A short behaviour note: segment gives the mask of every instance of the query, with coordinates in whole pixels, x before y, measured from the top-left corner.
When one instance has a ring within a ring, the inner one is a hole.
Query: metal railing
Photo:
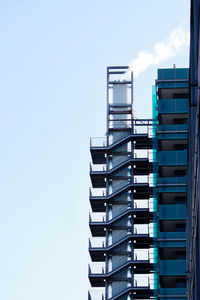
[[[153,290],[154,282],[154,280],[149,278],[150,277],[145,278],[145,282],[142,284],[141,284],[139,279],[133,279],[127,280],[127,288],[124,288],[124,286],[120,286],[115,288],[108,292],[107,296],[105,296],[105,289],[94,289],[89,291],[88,294],[88,300],[108,300],[117,299],[117,296],[123,294],[121,293],[125,293],[131,289],[129,288],[145,288],[151,290]]]
[[[147,224],[141,225],[142,224],[137,224],[133,226],[127,226],[127,229],[122,231],[122,232],[115,234],[112,233],[112,236],[109,238],[103,238],[95,237],[89,238],[89,248],[92,249],[101,248],[103,249],[114,245],[120,243],[121,240],[122,242],[124,238],[132,234],[137,236],[138,235],[142,235],[146,236],[153,237],[153,227]]]
[[[110,167],[109,165],[109,171],[123,163],[130,160],[132,157],[132,155],[128,154],[128,156],[126,155],[122,157],[121,157],[118,159],[117,160],[113,159],[111,165]]]
[[[105,290],[103,289],[93,289],[95,290],[90,290],[88,293],[88,300],[105,300]]]
[[[144,209],[148,209],[149,211],[153,211],[153,204],[154,202],[152,198],[150,199],[144,199],[129,201],[126,202],[128,203],[117,208],[116,209],[114,204],[112,207],[112,210],[109,212],[105,213],[100,213],[90,212],[89,215],[89,221],[90,223],[95,222],[105,223],[116,219],[119,218],[127,212],[132,209],[139,210]]]
[[[107,138],[106,136],[104,137],[94,137],[90,138],[90,147],[106,147],[107,145]]]
[[[127,277],[127,287],[125,290],[124,286],[120,286],[120,284],[118,287],[114,288],[109,292],[107,297],[105,298],[108,300],[117,299],[117,296],[121,296],[120,295],[125,293],[132,288],[153,290],[153,280],[150,279],[148,275],[142,275],[142,280],[138,279],[134,279],[130,278],[129,281]]]
[[[153,136],[153,128],[157,128],[157,120],[153,120],[137,119],[133,119],[133,123],[134,123],[133,127],[131,126],[126,127],[131,130],[118,136],[119,137],[115,140],[111,140],[107,142],[107,137],[92,137],[90,140],[90,147],[105,147],[110,146],[113,144],[120,142],[120,140],[127,136],[128,136],[131,134],[147,134],[149,138],[152,138]]]
[[[90,223],[95,222],[99,222],[103,223],[106,222],[106,213],[96,213],[90,212],[89,215],[89,221]]]
[[[115,160],[114,158],[108,166],[108,168],[107,170],[106,164],[94,164],[90,163],[90,172],[98,172],[113,171],[111,170],[119,166],[123,163],[125,163],[129,161],[131,159],[139,159],[137,160],[144,159],[149,159],[149,157],[148,152],[146,155],[139,153],[133,153],[133,155],[129,154],[125,156],[121,157],[119,159]],[[152,162],[152,157],[151,160]]]
[[[106,189],[104,188],[105,189],[101,188],[91,188],[90,186],[89,191],[89,196],[92,197],[105,197],[106,195]]]
[[[106,170],[106,165],[104,164],[92,164],[90,161],[90,172],[95,172],[93,171],[98,172],[105,172]]]
[[[133,253],[127,252],[126,256],[125,256],[118,257],[118,259],[113,259],[112,263],[111,264],[106,266],[105,263],[90,263],[88,266],[88,274],[91,275],[102,275],[109,274],[118,270],[129,263],[134,262],[150,262],[153,258],[153,253],[150,253],[150,251],[144,251],[141,253]],[[126,260],[122,259],[125,258],[126,258]]]
[[[130,132],[123,133],[122,134],[118,136],[116,140],[112,140],[108,141],[108,144],[107,141],[107,137],[94,137],[90,138],[90,147],[101,147],[103,148],[119,142],[124,138],[129,136],[130,134]]]
[[[99,189],[93,188],[89,188],[89,196],[92,197],[98,196],[101,197],[111,196],[113,194],[118,192],[122,189],[131,184],[148,184],[150,188],[154,186],[153,177],[150,173],[149,177],[148,175],[140,176],[140,175],[132,177],[131,176],[127,178],[127,180],[120,181],[118,184],[112,186],[108,191],[108,195],[107,196],[106,189],[98,188]]]
[[[104,264],[100,263],[92,263],[88,265],[88,273],[89,275],[94,274],[92,275],[96,274],[94,275],[98,274],[101,275],[106,274],[106,267],[104,262]]]

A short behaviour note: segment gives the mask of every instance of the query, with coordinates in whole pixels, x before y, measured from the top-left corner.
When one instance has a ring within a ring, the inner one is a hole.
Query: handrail
[[[127,182],[129,181],[125,182],[121,182],[116,185],[115,184],[113,188],[112,186],[112,192],[107,194],[109,195],[107,196],[110,196],[115,193],[116,193],[122,189],[124,187],[125,187],[131,183],[132,182]]]
[[[109,147],[115,144],[116,143],[120,142],[121,139],[132,134],[137,133],[136,128],[142,127],[147,127],[147,131],[146,129],[149,138],[152,138],[152,134],[151,132],[153,127],[158,125],[156,119],[154,124],[152,120],[150,121],[146,119],[135,119],[134,117],[133,122],[133,128],[132,126],[128,127],[130,126],[126,127],[131,130],[127,131],[129,132],[123,133],[114,141],[110,142],[107,143],[107,136],[101,137],[94,137],[90,138],[90,147]],[[95,146],[94,142],[95,140],[99,140],[98,141]],[[144,132],[144,128],[142,131]],[[100,141],[101,139],[101,142],[99,142]]]
[[[127,137],[131,134],[130,130],[129,132],[124,133],[118,136],[118,137],[116,140],[112,141],[112,142],[111,144],[109,140],[108,146],[111,146],[118,143],[123,139],[126,137]]]

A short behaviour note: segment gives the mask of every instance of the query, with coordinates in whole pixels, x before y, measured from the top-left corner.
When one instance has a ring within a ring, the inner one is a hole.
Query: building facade
[[[179,69],[174,67],[173,69],[159,69],[156,84],[156,90],[155,99],[153,102],[153,116],[157,119],[158,123],[155,136],[156,158],[154,162],[156,166],[156,195],[158,207],[157,212],[157,223],[158,266],[157,270],[158,282],[158,299],[176,300],[187,298],[186,283],[186,216],[188,153],[188,120],[189,86],[189,69]]]
[[[164,69],[158,70],[158,76],[153,93],[153,120],[139,120],[133,116],[133,74],[128,72],[129,78],[122,81],[123,74],[127,72],[127,67],[107,67],[107,137],[91,139],[90,149],[92,158],[92,163],[90,167],[90,174],[92,185],[90,192],[90,201],[92,210],[89,221],[92,237],[89,241],[89,251],[92,262],[89,266],[89,278],[91,285],[94,289],[89,292],[89,300],[140,299],[152,299],[173,300],[186,299],[186,188],[187,165],[188,159],[187,149],[188,145],[188,104],[189,82],[188,69]]]

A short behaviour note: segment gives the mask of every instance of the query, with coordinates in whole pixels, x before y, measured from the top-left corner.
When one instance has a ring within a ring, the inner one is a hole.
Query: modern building
[[[199,104],[200,94],[199,96],[200,88],[200,72],[199,57],[200,53],[199,49],[200,45],[199,43],[200,25],[200,0],[191,0],[191,26],[190,33],[191,37],[190,44],[190,90],[189,113],[189,146],[188,191],[187,214],[187,248],[188,282],[188,300],[195,300],[200,299],[200,218],[199,220],[200,212],[200,171],[199,167],[200,155],[199,151],[200,147],[200,126],[199,122],[200,108]]]
[[[160,69],[153,93],[153,119],[136,119],[133,114],[133,74],[127,71],[127,67],[108,67],[107,72],[107,133],[105,137],[91,139],[90,149],[92,158],[92,163],[90,167],[90,174],[92,185],[89,196],[92,210],[89,221],[92,237],[89,241],[89,251],[92,262],[89,266],[89,279],[93,290],[89,292],[89,300],[142,299],[181,300],[187,298],[186,285],[186,206],[188,149],[188,115],[189,69]],[[125,80],[121,77],[126,73]]]
[[[154,160],[156,171],[155,175],[156,179],[156,185],[155,185],[157,204],[157,226],[158,264],[157,268],[158,284],[158,299],[176,300],[181,299],[187,299],[186,284],[186,214],[187,186],[188,152],[188,120],[189,86],[189,69],[174,68],[170,69],[159,69],[156,84],[156,92],[153,96],[153,116],[158,120],[155,136],[156,159]]]

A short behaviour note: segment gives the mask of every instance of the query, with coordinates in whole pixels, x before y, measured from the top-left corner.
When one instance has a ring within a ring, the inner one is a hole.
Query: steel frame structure
[[[89,265],[89,279],[92,287],[103,287],[104,291],[98,298],[89,291],[89,300],[103,299],[107,300],[122,299],[149,299],[155,296],[153,277],[155,269],[153,257],[154,253],[155,239],[153,229],[154,217],[153,192],[153,177],[152,132],[153,120],[136,120],[133,116],[133,73],[129,72],[129,78],[122,79],[121,76],[126,74],[128,67],[107,67],[107,131],[106,138],[100,139],[91,139],[90,148],[93,164],[90,165],[90,175],[93,188],[90,191],[90,201],[93,212],[90,214],[89,221],[92,236],[98,240],[89,239],[89,251],[92,262],[101,262],[100,269],[94,264]],[[126,93],[126,103],[121,100]]]

